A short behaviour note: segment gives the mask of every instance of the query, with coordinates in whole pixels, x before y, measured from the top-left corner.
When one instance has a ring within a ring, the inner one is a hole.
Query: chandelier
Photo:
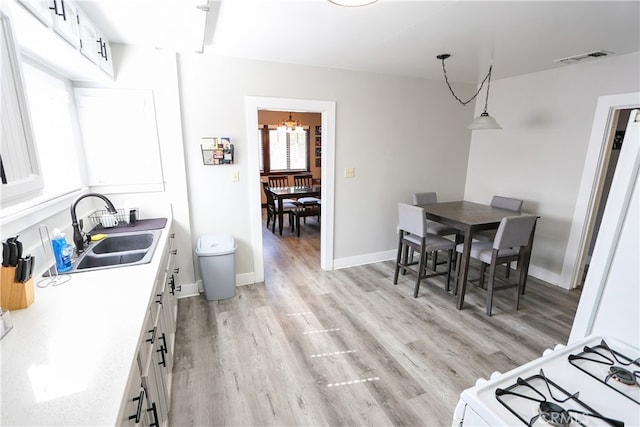
[[[445,60],[451,56],[450,54],[442,54],[435,57],[442,61],[442,66],[446,83],[451,93],[458,102],[464,106],[465,106],[476,98],[482,89],[486,81],[487,86],[484,109],[483,113],[479,116],[473,119],[473,121],[468,125],[468,129],[474,130],[485,129],[502,129],[495,119],[489,115],[487,111],[490,84],[492,69],[491,65],[488,72],[477,91],[471,98],[466,101],[461,100],[454,92],[448,79],[445,66]]]
[[[292,119],[292,116],[290,111],[289,114],[288,119],[282,121],[279,127],[286,128],[292,131],[298,131],[303,128],[299,121],[295,120]]]

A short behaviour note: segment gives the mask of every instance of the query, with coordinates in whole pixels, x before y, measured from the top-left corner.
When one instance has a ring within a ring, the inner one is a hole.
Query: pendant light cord
[[[476,98],[482,89],[486,81],[487,83],[487,93],[485,101],[484,113],[487,109],[490,80],[492,69],[491,65],[488,72],[477,91],[469,100],[465,101],[461,100],[454,92],[453,88],[449,82],[445,66],[445,60],[448,56],[441,58],[445,81],[450,91],[453,96],[461,105],[465,106]]]

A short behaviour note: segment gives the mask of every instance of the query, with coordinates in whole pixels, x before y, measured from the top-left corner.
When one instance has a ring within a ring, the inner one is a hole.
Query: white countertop
[[[115,425],[130,371],[136,362],[137,348],[146,312],[150,301],[156,275],[166,245],[171,222],[170,217],[149,264],[72,274],[69,281],[61,285],[42,288],[35,286],[34,303],[26,309],[10,311],[14,328],[0,340],[0,362],[1,366],[0,391],[0,424],[4,426],[17,425],[79,425],[90,426]],[[34,286],[41,278],[34,277]]]

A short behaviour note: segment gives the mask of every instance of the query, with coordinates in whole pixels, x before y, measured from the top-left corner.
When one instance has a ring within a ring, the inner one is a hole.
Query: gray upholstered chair
[[[455,235],[459,232],[454,228],[444,224],[431,220],[425,218],[425,221],[427,229],[427,233],[433,234],[439,236],[446,236]],[[436,192],[422,192],[413,194],[413,205],[419,205],[424,204],[437,203],[437,196]],[[434,252],[432,259],[432,269],[434,269],[437,264],[437,252]]]
[[[516,311],[519,307],[519,300],[526,279],[522,259],[526,247],[529,243],[537,219],[537,215],[520,215],[503,218],[498,228],[493,241],[473,241],[470,250],[470,257],[481,261],[480,287],[483,287],[487,264],[489,267],[487,293],[486,314],[491,317],[493,299],[493,295],[495,291],[516,287],[515,304]],[[517,261],[518,269],[518,279],[516,283],[508,283],[506,279],[496,278],[496,265]],[[460,268],[458,267],[456,273],[456,282],[455,293],[457,293],[459,285]],[[455,250],[459,253],[463,253],[463,244],[458,244]],[[501,286],[496,286],[496,281],[504,282]]]
[[[262,181],[263,189],[266,198],[267,204],[267,218],[266,227],[269,228],[269,225],[272,219],[273,221],[271,231],[275,234],[275,228],[278,212],[278,202],[273,196],[269,190],[269,183]],[[293,215],[293,211],[297,210],[297,205],[288,201],[284,198],[282,207],[284,213],[288,214],[291,231],[295,231],[294,226]],[[283,230],[279,230],[281,235]]]
[[[399,237],[394,279],[393,283],[397,284],[399,273],[401,269],[403,276],[408,270],[416,274],[416,280],[414,288],[414,299],[418,296],[421,279],[447,274],[445,290],[449,292],[449,287],[451,272],[451,265],[455,243],[442,237],[427,233],[424,219],[425,215],[423,208],[402,203],[398,203],[399,229]],[[439,272],[432,270],[427,274],[427,254],[436,251],[448,251],[447,271]],[[409,248],[419,255],[419,262],[414,262],[408,253]],[[411,267],[418,264],[417,270]]]

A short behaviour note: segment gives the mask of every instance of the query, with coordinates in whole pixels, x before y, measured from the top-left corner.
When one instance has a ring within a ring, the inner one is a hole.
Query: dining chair
[[[268,183],[270,187],[278,188],[287,187],[289,186],[289,177],[287,176],[269,176],[268,179]]]
[[[393,284],[397,284],[400,269],[404,275],[408,269],[416,275],[413,298],[417,298],[421,280],[428,278],[446,274],[445,291],[449,292],[451,272],[451,263],[455,246],[454,242],[439,236],[427,233],[426,229],[424,208],[402,203],[398,203],[399,235],[396,263]],[[443,272],[438,272],[434,269],[428,270],[426,263],[427,254],[435,251],[448,251],[447,269]],[[419,262],[414,262],[408,255],[409,248],[419,255]],[[413,268],[414,264],[418,264],[417,270]]]
[[[519,199],[502,196],[494,195],[489,206],[520,213],[523,204],[523,200]],[[495,238],[496,230],[484,230],[478,232],[473,235],[473,238],[482,241],[491,241]],[[509,278],[511,267],[511,263],[506,263],[505,270],[505,277]]]
[[[519,299],[526,279],[524,271],[523,256],[532,236],[537,217],[536,215],[521,215],[502,218],[493,241],[472,241],[469,256],[482,262],[480,272],[480,287],[483,288],[487,264],[489,268],[487,290],[486,314],[491,317],[494,292],[510,288],[516,288],[515,308],[519,310]],[[497,278],[495,273],[497,265],[513,262],[517,260],[518,270],[518,281],[510,284],[507,279]],[[460,282],[461,263],[458,263],[456,274],[456,281],[454,293],[457,294]],[[458,244],[455,249],[461,255],[463,251],[463,244]],[[496,286],[496,281],[504,282],[501,286]]]
[[[425,218],[426,225],[428,233],[440,236],[448,236],[457,234],[458,230],[454,228],[438,222],[431,220]],[[424,204],[437,203],[437,196],[436,192],[423,192],[419,193],[413,193],[413,205]],[[432,265],[432,269],[435,269],[437,262],[437,252],[433,254]]]
[[[306,217],[313,216],[317,218],[318,224],[320,221],[320,211],[321,207],[320,204],[306,205],[298,205],[291,213],[295,221],[294,226],[298,237],[300,237],[300,218],[304,218],[304,222],[306,225]]]
[[[271,231],[275,234],[275,226],[277,222],[278,208],[278,201],[274,199],[273,194],[269,190],[269,183],[262,181],[263,189],[264,193],[266,197],[267,205],[267,218],[266,227],[269,228],[269,225],[272,219],[273,221]],[[297,207],[297,205],[293,203],[286,201],[289,199],[284,199],[282,207],[283,209],[283,213],[287,213],[289,218],[289,223],[291,227],[291,232],[295,231],[294,226],[295,224],[293,220],[293,212]],[[282,230],[280,230],[280,234],[282,234]]]
[[[300,174],[293,176],[294,180],[294,186],[299,187],[313,187],[313,179],[311,174]],[[321,199],[317,197],[302,197],[297,199],[299,203],[305,204],[316,205]]]

